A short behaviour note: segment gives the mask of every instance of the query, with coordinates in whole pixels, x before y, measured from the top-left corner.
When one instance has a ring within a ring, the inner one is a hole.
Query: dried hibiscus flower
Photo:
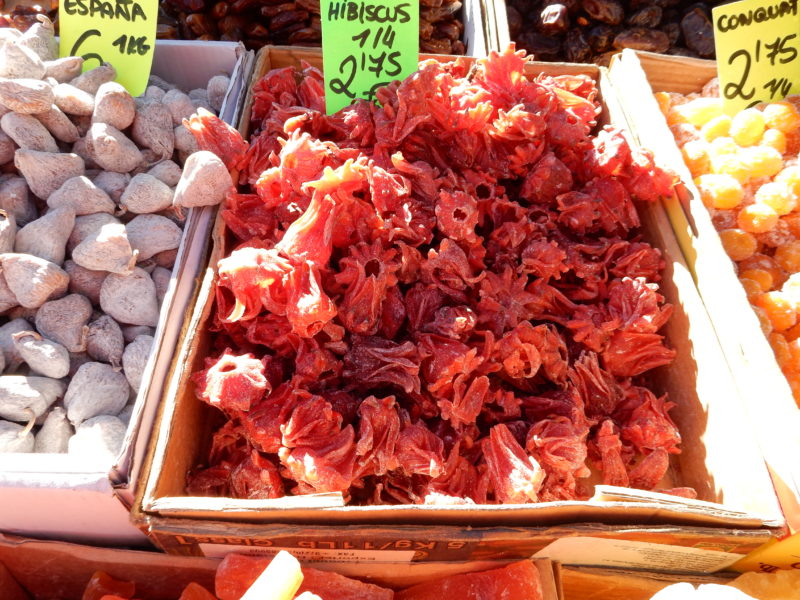
[[[228,195],[222,214],[235,249],[218,264],[213,348],[227,349],[195,376],[199,398],[222,409],[229,421],[217,432],[206,466],[190,474],[189,491],[261,499],[285,493],[341,492],[351,503],[524,503],[588,498],[592,467],[606,484],[658,489],[681,439],[669,415],[672,404],[645,386],[648,371],[671,362],[675,355],[660,332],[672,313],[657,289],[664,263],[661,253],[642,239],[636,203],[671,193],[675,176],[656,167],[649,153],[632,147],[622,130],[596,127],[600,108],[595,82],[586,76],[525,76],[525,55],[510,49],[474,63],[425,61],[414,75],[376,91],[381,105],[359,101],[333,115],[325,115],[321,73],[310,66],[272,70],[254,86],[249,144],[211,118],[197,118],[188,123],[202,146],[219,152],[250,189]]]

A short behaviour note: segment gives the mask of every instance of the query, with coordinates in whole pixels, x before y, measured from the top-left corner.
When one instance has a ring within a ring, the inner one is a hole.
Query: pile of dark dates
[[[24,32],[31,26],[38,22],[37,15],[46,15],[57,27],[58,5],[57,0],[43,0],[39,3],[34,4],[24,3],[16,3],[10,10],[6,10],[5,2],[0,0],[0,28],[14,28]]]
[[[241,41],[250,49],[257,49],[267,44],[278,45],[321,46],[320,0],[161,0],[157,35],[158,39],[187,39]],[[462,40],[464,26],[460,18],[462,3],[458,0],[420,0],[420,52],[443,54],[465,54],[465,47]]]
[[[321,47],[320,0],[160,0],[157,39],[217,40],[242,42],[250,49],[259,49],[266,44]],[[424,53],[463,55],[467,51],[463,42],[464,26],[461,18],[462,0],[420,0],[420,51]],[[36,14],[46,14],[57,24],[58,0],[41,0],[42,4],[18,4],[10,11],[2,13],[4,0],[0,0],[0,27],[11,27],[24,31],[36,21]]]
[[[507,11],[510,37],[518,46],[533,54],[538,61],[563,61],[607,65],[611,56],[624,48],[677,55],[713,59],[715,54],[711,8],[727,2],[688,2],[680,0],[507,0]]]

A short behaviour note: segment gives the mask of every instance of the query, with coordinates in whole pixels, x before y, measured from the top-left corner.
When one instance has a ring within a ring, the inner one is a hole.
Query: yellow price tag
[[[117,80],[134,96],[141,95],[146,89],[153,58],[157,22],[158,0],[61,0],[59,8],[60,40],[60,56],[82,56],[85,60],[84,71],[94,68],[105,62],[112,64],[117,72]]]
[[[759,103],[782,100],[788,95],[800,92],[800,16],[798,12],[798,0],[743,0],[713,8],[712,13],[720,89],[726,113],[732,114]]]
[[[349,105],[359,98],[374,100],[376,90],[395,80],[402,79],[418,69],[419,2],[415,0],[321,0],[323,62],[326,105],[327,114],[332,114]]]

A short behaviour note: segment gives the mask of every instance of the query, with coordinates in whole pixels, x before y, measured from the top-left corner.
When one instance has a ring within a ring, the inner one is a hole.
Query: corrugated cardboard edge
[[[696,585],[710,583],[727,584],[734,576],[722,575],[711,575],[707,576],[666,574],[654,572],[647,573],[629,570],[582,567],[560,566],[560,580],[563,590],[563,597],[568,599],[583,600],[648,600],[661,589],[675,583],[688,582]]]
[[[729,364],[769,470],[789,526],[796,531],[800,527],[800,415],[788,384],[778,366],[771,348],[736,276],[733,264],[726,254],[679,150],[652,95],[654,91],[696,92],[711,78],[717,75],[714,61],[673,57],[625,50],[612,64],[611,76],[617,88],[627,93],[621,97],[631,129],[641,142],[655,150],[660,161],[680,174],[686,193],[680,202],[674,201],[667,206],[671,223],[694,275],[695,281]]]
[[[632,515],[642,515],[642,522],[666,522],[703,525],[782,528],[783,522],[775,500],[775,510],[766,515],[753,515],[729,510],[719,504],[715,511],[696,511],[695,507],[666,507],[643,502],[613,503],[627,519]],[[180,517],[217,520],[219,526],[222,519],[240,520],[243,515],[232,503],[224,513],[195,507],[199,510],[172,510],[176,503],[169,502],[160,504],[154,493],[157,485],[157,472],[165,465],[152,463],[146,492],[136,516],[146,529],[148,521],[152,529],[177,523]],[[367,509],[359,508],[350,512],[350,517],[358,513],[358,522],[402,522],[414,514],[414,522],[419,523],[419,515],[427,515],[427,521],[433,523],[454,522],[446,517],[450,511],[457,522],[457,511],[450,507],[425,508],[415,507],[371,507]],[[269,68],[283,67],[304,60],[319,67],[320,56],[318,51],[290,48],[266,48],[259,52],[253,80]],[[271,510],[265,504],[265,513],[255,512],[249,515],[248,522],[264,523],[290,519],[294,522],[308,522],[334,518],[334,513],[345,512],[347,508],[314,509],[310,511],[294,511],[283,518],[281,509]],[[523,520],[537,524],[550,522],[547,513],[551,507],[534,504],[539,508],[506,507],[492,506],[492,516],[483,521],[479,518],[475,524],[500,519],[506,523]],[[570,65],[551,63],[542,65],[537,64],[535,69],[547,73],[605,73],[603,69],[589,65]],[[575,520],[603,519],[609,512],[600,505],[584,504],[573,512]],[[622,113],[621,106],[605,80],[601,77],[601,90],[608,104],[608,110],[618,119]],[[663,235],[672,231],[661,208],[656,206],[651,212],[662,221]],[[161,455],[169,437],[165,428],[159,436]],[[205,307],[196,307],[193,322],[197,322],[210,303]],[[194,356],[193,349],[183,345],[189,353],[181,362],[187,365]],[[551,509],[560,510],[562,520],[564,507],[571,503],[560,503]],[[244,114],[248,114],[252,99],[248,93]],[[204,289],[209,289],[214,277],[208,275]],[[670,252],[677,258],[681,254],[674,241],[676,250]],[[243,122],[240,128],[246,135],[248,123]],[[713,334],[705,342],[717,344]],[[481,511],[477,508],[471,511],[471,516],[477,516]],[[727,367],[720,353],[720,362],[727,372]],[[163,510],[160,517],[155,509],[159,507]],[[762,539],[770,534],[766,531],[762,531]],[[554,512],[551,519],[560,519]],[[698,297],[695,303],[702,307]],[[687,289],[695,290],[692,283]],[[170,416],[165,412],[162,418]]]

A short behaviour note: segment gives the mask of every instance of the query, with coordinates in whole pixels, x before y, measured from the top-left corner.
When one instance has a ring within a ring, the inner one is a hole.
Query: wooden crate
[[[664,91],[687,93],[699,91],[705,83],[716,75],[716,63],[711,61],[625,51],[611,64],[610,76],[620,96],[632,132],[642,144],[653,149],[659,161],[679,174],[683,183],[679,197],[666,202],[666,210],[732,371],[736,384],[745,403],[749,421],[759,441],[789,525],[794,530],[800,529],[800,415],[787,382],[778,366],[771,348],[737,278],[733,262],[728,258],[665,120],[653,98],[653,92]]]
[[[272,551],[278,548],[303,549],[337,561],[350,552],[363,561],[457,561],[528,556],[564,536],[613,539],[747,554],[784,526],[764,463],[744,416],[731,375],[662,205],[655,203],[640,207],[646,238],[663,251],[667,262],[661,291],[676,309],[665,331],[671,345],[679,351],[675,363],[654,373],[655,389],[668,393],[678,407],[672,413],[683,434],[683,453],[673,459],[668,485],[694,487],[700,495],[697,501],[628,489],[600,487],[593,501],[554,502],[528,505],[444,506],[343,506],[340,495],[324,494],[266,501],[186,496],[186,472],[205,458],[217,412],[195,398],[191,374],[200,369],[210,343],[206,323],[214,305],[215,261],[225,255],[226,236],[223,223],[218,219],[211,262],[187,334],[175,359],[157,434],[152,441],[150,473],[134,508],[134,519],[165,551],[186,554],[211,554],[229,551]],[[585,73],[598,81],[609,120],[625,122],[605,70],[591,65],[530,64],[529,73]],[[270,47],[259,53],[253,81],[272,68],[299,64],[301,59],[319,67],[322,57],[314,51]],[[250,99],[239,128],[247,134]],[[740,475],[749,472],[747,482]]]

